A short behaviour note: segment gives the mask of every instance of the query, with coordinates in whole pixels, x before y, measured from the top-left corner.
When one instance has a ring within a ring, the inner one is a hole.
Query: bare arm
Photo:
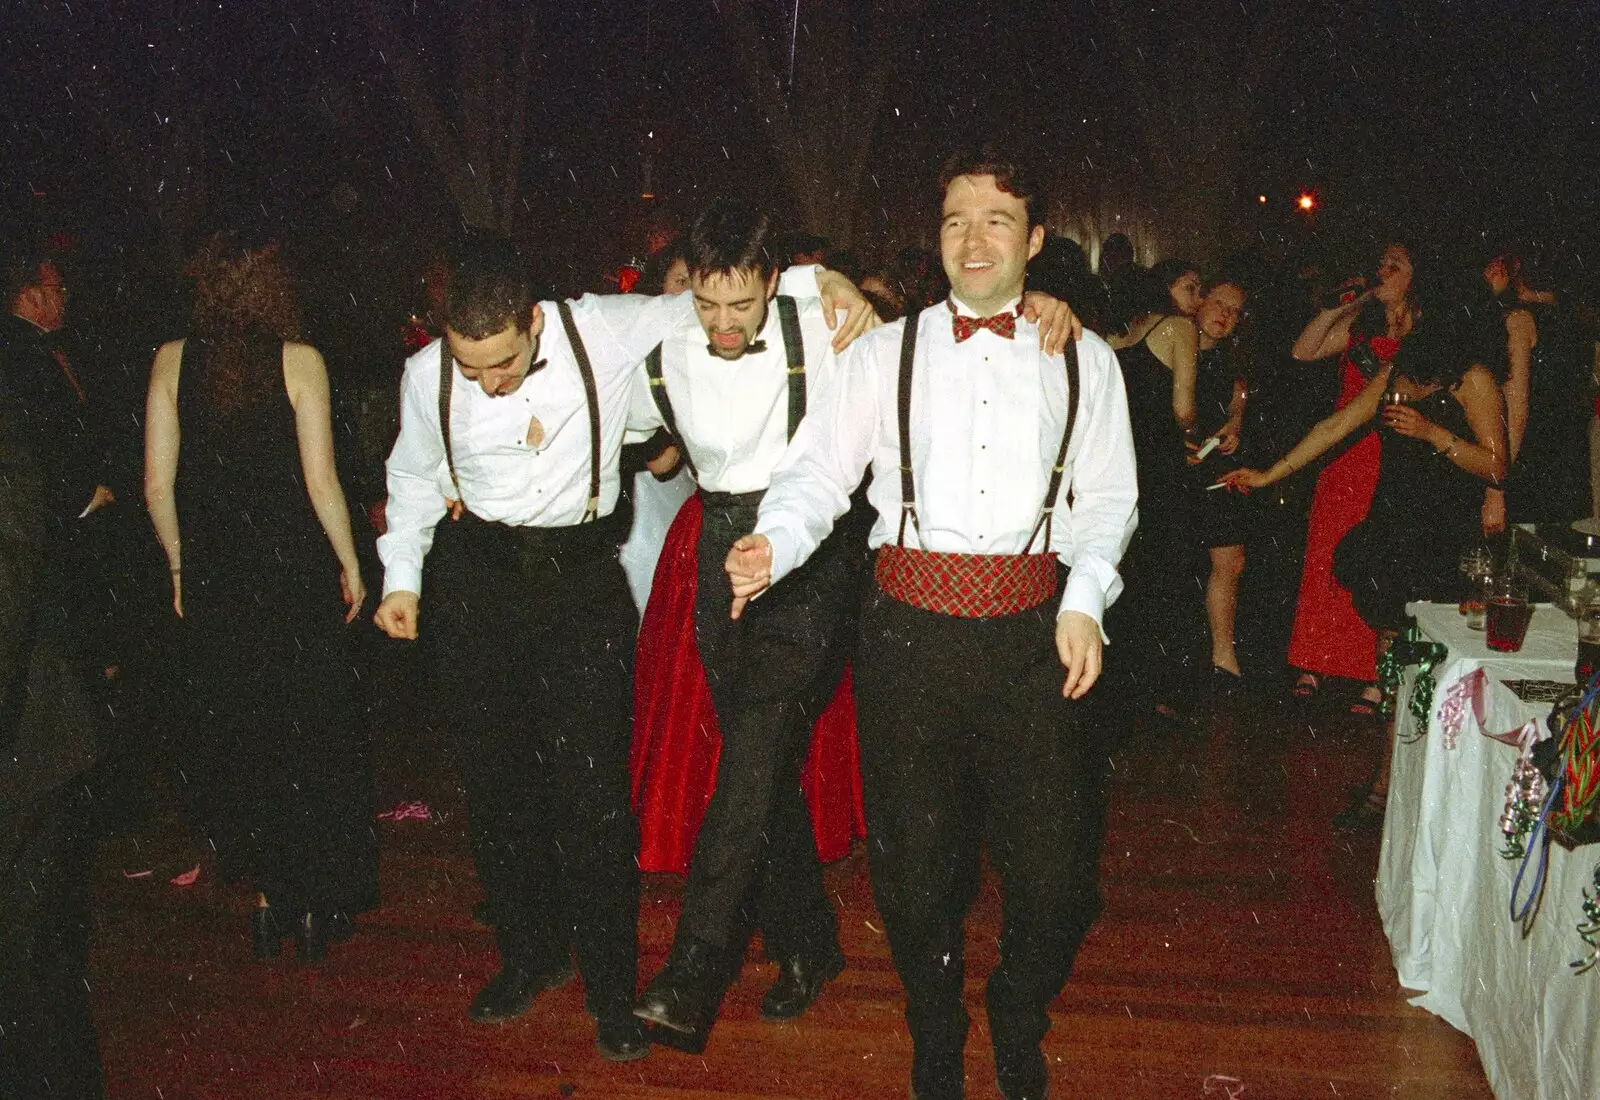
[[[364,594],[346,499],[339,481],[335,462],[331,415],[331,400],[326,369],[320,353],[305,344],[285,343],[283,356],[285,385],[294,411],[300,456],[309,499],[340,564],[346,599],[350,606],[350,618],[358,610]]]
[[[179,521],[175,499],[175,485],[180,443],[180,431],[177,404],[177,388],[183,341],[174,341],[161,346],[153,362],[147,396],[145,427],[145,501],[159,542],[168,562],[172,581],[174,610],[181,618],[181,543]]]
[[[1271,484],[1301,469],[1321,456],[1357,428],[1371,420],[1377,411],[1392,371],[1391,367],[1386,367],[1371,379],[1353,401],[1316,424],[1299,443],[1269,469],[1262,484]]]
[[[1172,404],[1174,420],[1187,437],[1194,429],[1197,421],[1197,400],[1196,396],[1198,341],[1194,324],[1183,317],[1169,317],[1158,324],[1147,337],[1151,352],[1173,373],[1173,389]]]
[[[1366,296],[1362,295],[1353,301],[1319,313],[1304,329],[1293,345],[1292,354],[1295,359],[1309,362],[1325,358],[1344,349],[1349,339],[1350,326]]]
[[[1507,437],[1510,458],[1513,462],[1520,450],[1527,424],[1531,361],[1531,352],[1537,341],[1537,331],[1531,313],[1519,308],[1506,316],[1508,364],[1508,376],[1503,388]]]
[[[1500,409],[1500,395],[1489,372],[1481,366],[1474,366],[1464,375],[1461,384],[1451,393],[1462,406],[1475,438],[1473,442],[1451,438],[1439,449],[1442,455],[1462,469],[1483,480],[1498,483],[1506,473],[1507,439]]]

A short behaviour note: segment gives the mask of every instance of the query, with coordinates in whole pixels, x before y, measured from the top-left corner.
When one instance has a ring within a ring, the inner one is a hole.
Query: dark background
[[[1555,246],[1581,280],[1589,261],[1600,172],[1594,4],[1199,1],[1186,4],[901,2],[882,105],[855,102],[855,82],[887,36],[869,5],[789,0],[601,0],[580,4],[372,0],[385,10],[450,120],[471,60],[459,43],[462,19],[502,19],[508,52],[519,13],[532,13],[535,38],[511,231],[528,246],[545,280],[563,293],[605,288],[604,274],[645,249],[650,228],[683,223],[711,195],[734,190],[764,198],[797,229],[819,228],[794,199],[729,25],[746,18],[782,83],[792,40],[803,81],[821,65],[845,75],[830,94],[846,128],[870,135],[858,186],[836,200],[855,212],[848,244],[870,268],[907,243],[931,243],[930,175],[951,143],[983,135],[1023,140],[1054,177],[1051,225],[1089,245],[1116,227],[1132,231],[1144,261],[1180,252],[1212,264],[1251,244],[1275,254],[1307,243],[1342,265],[1368,265],[1373,242],[1398,230],[1480,264],[1486,241],[1513,237]],[[1,3],[0,128],[5,167],[0,206],[68,233],[77,318],[117,346],[142,349],[182,329],[181,258],[205,228],[247,215],[279,225],[305,282],[310,339],[325,345],[336,373],[387,359],[399,324],[417,301],[417,270],[459,231],[464,219],[356,2],[192,3],[172,0]],[[1302,188],[1319,200],[1310,217],[1291,210]],[[838,156],[835,142],[811,141],[813,162]]]

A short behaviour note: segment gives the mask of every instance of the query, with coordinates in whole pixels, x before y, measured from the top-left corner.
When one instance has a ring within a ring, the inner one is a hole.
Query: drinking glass
[[[1492,587],[1486,610],[1486,638],[1489,649],[1501,652],[1518,652],[1522,647],[1531,618],[1532,607],[1528,600],[1527,587],[1512,576],[1496,578]]]

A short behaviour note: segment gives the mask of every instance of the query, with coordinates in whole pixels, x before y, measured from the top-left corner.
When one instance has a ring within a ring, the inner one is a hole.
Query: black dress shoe
[[[644,1023],[630,1014],[600,1019],[597,1023],[596,1049],[603,1059],[614,1062],[627,1062],[641,1059],[647,1056],[650,1044]]]
[[[1030,1047],[1004,1051],[997,1049],[995,1053],[997,1080],[1001,1095],[1007,1100],[1045,1100],[1048,1094],[1048,1075],[1045,1061],[1040,1047],[1036,1044]]]
[[[760,1008],[761,1018],[771,1021],[793,1020],[803,1014],[818,998],[826,984],[841,973],[845,965],[845,957],[835,945],[831,951],[820,959],[812,960],[797,956],[781,961],[777,981],[763,998]]]
[[[469,1019],[481,1023],[499,1023],[513,1020],[527,1011],[540,993],[565,986],[574,976],[573,966],[568,962],[553,969],[536,972],[513,966],[506,966],[480,990],[469,1007],[467,1014]]]
[[[251,933],[253,956],[260,961],[278,957],[281,951],[281,941],[285,933],[279,926],[274,913],[270,906],[258,906],[251,913]]]
[[[669,1041],[664,1045],[692,1047],[696,1042],[702,1047],[717,1013],[729,980],[728,967],[719,948],[701,941],[693,941],[680,948],[675,947],[662,971],[648,984],[634,1008],[634,1016],[685,1037],[686,1046]]]

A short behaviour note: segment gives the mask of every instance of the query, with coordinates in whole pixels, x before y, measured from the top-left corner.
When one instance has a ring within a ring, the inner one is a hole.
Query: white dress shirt
[[[544,323],[536,356],[547,363],[511,394],[492,398],[455,366],[450,413],[453,460],[466,506],[478,518],[514,526],[562,527],[579,524],[588,505],[591,455],[590,425],[584,385],[555,302],[542,302]],[[387,464],[387,531],[376,544],[385,570],[384,595],[397,590],[421,593],[422,569],[451,486],[439,420],[440,349],[438,340],[409,358],[401,381],[401,428]],[[686,292],[675,296],[586,295],[570,304],[595,376],[600,424],[600,516],[613,512],[620,488],[619,457],[634,397],[637,364],[683,320],[695,324],[692,296]],[[802,298],[818,298],[815,267],[797,267],[785,272],[779,287]],[[537,445],[528,443],[532,419],[537,419],[544,435]]]
[[[912,385],[910,444],[919,528],[906,522],[905,546],[937,552],[1021,554],[1037,522],[1065,425],[1068,391],[1064,361],[1039,350],[1037,326],[1020,318],[1012,341],[983,329],[958,346],[954,340],[949,309],[942,303],[921,312]],[[902,321],[871,331],[844,351],[832,383],[816,392],[808,415],[772,478],[755,528],[772,542],[774,584],[812,554],[840,515],[869,463],[874,475],[868,495],[878,514],[869,542],[873,548],[896,539],[902,504],[897,401]],[[1049,548],[1071,571],[1059,609],[1079,611],[1098,621],[1123,587],[1116,568],[1136,526],[1137,492],[1133,444],[1122,377],[1112,350],[1098,337],[1086,331],[1078,345],[1080,396],[1078,418],[1055,511]]]
[[[712,491],[741,494],[765,489],[788,444],[789,375],[777,303],[769,301],[764,322],[755,339],[766,341],[766,349],[729,362],[710,353],[707,336],[697,318],[681,323],[662,344],[662,375],[679,436],[688,449],[700,487]],[[796,304],[804,352],[807,404],[838,368],[821,302],[813,299],[797,299]],[[641,363],[636,391],[640,395],[629,425],[664,426]]]

